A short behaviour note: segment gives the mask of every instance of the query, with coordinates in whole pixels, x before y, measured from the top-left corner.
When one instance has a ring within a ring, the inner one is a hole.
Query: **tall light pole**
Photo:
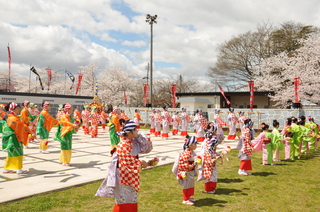
[[[150,24],[151,28],[150,45],[150,102],[152,107],[153,105],[153,81],[152,83],[153,77],[153,23],[157,23],[156,18],[157,20],[157,15],[152,16],[149,14],[147,14],[146,18],[146,22]]]

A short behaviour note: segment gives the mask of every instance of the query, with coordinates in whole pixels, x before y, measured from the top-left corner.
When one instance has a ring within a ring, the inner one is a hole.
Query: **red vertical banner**
[[[127,105],[128,103],[127,94],[126,96],[126,91],[125,87],[122,87],[124,92],[124,104]]]
[[[144,95],[143,102],[145,104],[143,104],[145,108],[147,104],[148,90],[148,84],[144,84],[143,87],[144,91]]]
[[[231,103],[227,98],[225,95],[225,94],[221,86],[218,84],[218,86],[222,95],[226,101],[229,106]]]
[[[173,84],[169,87],[171,87],[172,99],[172,108],[176,108],[176,86],[177,85]]]
[[[248,84],[250,92],[250,109],[252,110],[253,109],[254,101],[254,81],[248,81]]]
[[[298,103],[299,101],[299,94],[300,82],[300,78],[294,78],[294,85],[295,99],[295,103]]]
[[[8,60],[9,70],[8,73],[10,77],[11,71],[11,56],[10,47],[9,46],[7,47],[8,51]]]
[[[48,76],[48,89],[49,91],[50,87],[52,79],[52,70],[48,68],[46,68],[46,69]]]
[[[81,83],[83,75],[82,74],[78,74],[78,82],[76,90],[76,93],[77,95],[80,88]]]

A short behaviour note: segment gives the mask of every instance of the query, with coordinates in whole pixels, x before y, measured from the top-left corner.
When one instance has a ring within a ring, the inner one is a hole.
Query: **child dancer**
[[[160,112],[158,108],[156,111],[155,118],[156,125],[155,130],[155,136],[157,137],[161,135],[161,128],[162,118],[160,114],[158,113]]]
[[[183,136],[187,136],[188,134],[188,123],[191,123],[192,121],[187,112],[185,107],[183,107],[182,110],[181,125],[181,134],[179,135]]]
[[[111,197],[115,199],[113,211],[126,212],[138,212],[138,193],[140,189],[140,181],[141,161],[137,158],[139,158],[139,153],[148,152],[148,143],[150,142],[147,138],[143,139],[143,136],[139,135],[134,122],[130,120],[126,120],[123,129],[119,133],[122,137],[116,151],[113,155],[110,163],[108,176],[105,179],[99,188],[95,195],[102,197]]]
[[[155,132],[156,123],[155,119],[155,115],[156,111],[155,108],[153,108],[149,116],[150,120],[150,134],[154,134]]]
[[[240,111],[239,114],[239,120],[238,118],[240,125],[240,130],[242,133],[242,129],[244,125],[244,121],[248,118],[244,116],[245,111],[244,113],[244,111]]]
[[[198,109],[198,122],[199,126],[197,127],[196,134],[197,142],[203,142],[205,138],[204,134],[207,129],[208,125],[209,124],[207,120],[203,115],[203,113],[201,109]]]
[[[171,124],[172,120],[171,117],[168,111],[168,106],[164,106],[163,109],[164,109],[162,113],[162,127],[163,129],[162,134],[162,138],[164,139],[168,139],[169,133],[170,128],[169,130],[170,122]]]
[[[85,136],[86,135],[89,134],[89,128],[90,112],[90,107],[88,105],[84,105],[84,109],[81,114],[82,116],[82,121],[83,123],[82,127],[84,131]]]
[[[254,139],[251,142],[253,146],[256,151],[262,151],[262,165],[268,165],[266,164],[276,165],[272,163],[272,145],[271,141],[272,135],[269,131],[268,133],[269,127],[270,126],[262,122],[261,126],[262,132]]]
[[[310,150],[316,150],[317,148],[316,144],[317,138],[317,136],[319,133],[318,125],[315,123],[313,118],[309,116],[308,119],[309,120],[309,124],[311,131],[310,148]]]
[[[30,123],[29,128],[31,129],[32,133],[34,136],[29,137],[29,142],[32,143],[36,143],[36,138],[35,134],[36,136],[36,131],[38,119],[38,117],[40,113],[37,108],[37,105],[33,104],[35,103],[30,103],[29,113],[32,115],[34,115],[37,117],[31,122]]]
[[[216,136],[220,144],[224,139],[225,138],[222,127],[225,126],[226,126],[226,124],[222,119],[219,114],[220,114],[220,109],[215,109],[215,113],[214,117],[215,121],[215,126],[217,127],[217,131]]]
[[[140,129],[140,121],[142,121],[140,114],[140,113],[139,109],[135,109],[134,122],[136,123],[137,127],[137,129]]]
[[[240,160],[240,165],[238,173],[240,175],[251,175],[251,173],[247,171],[252,169],[251,157],[252,153],[253,149],[254,149],[251,143],[252,138],[253,140],[254,133],[252,128],[254,123],[251,119],[249,119],[245,120],[245,126],[243,127],[243,131],[241,135],[241,137],[237,146],[237,149],[239,149],[239,153],[238,157]]]
[[[178,135],[179,127],[180,122],[181,124],[181,120],[178,115],[179,113],[177,110],[172,117],[172,121],[173,127],[172,134],[174,135]]]
[[[183,204],[192,205],[194,204],[195,200],[195,199],[191,197],[194,195],[194,178],[196,174],[195,166],[196,166],[194,159],[196,155],[193,151],[197,148],[197,144],[196,137],[192,136],[184,143],[183,149],[184,151],[180,154],[178,164],[178,175],[179,179],[178,180],[179,184],[183,187]]]
[[[19,119],[17,115],[19,114],[20,110],[20,105],[13,102],[11,102],[5,106],[5,110],[8,111],[8,116],[3,128],[2,141],[2,150],[8,152],[5,163],[3,171],[4,174],[11,173],[24,174],[28,174],[28,171],[22,170],[23,156],[23,149],[22,144],[26,143],[28,139],[28,135],[32,133],[28,126],[24,124],[24,122]]]
[[[59,161],[59,164],[61,164],[64,166],[70,166],[71,157],[72,153],[72,137],[75,132],[73,129],[76,128],[77,130],[78,126],[74,124],[74,120],[71,120],[70,114],[72,114],[72,106],[68,103],[63,106],[63,113],[60,119],[60,124],[57,131],[55,135],[55,140],[59,141],[61,145],[61,149]]]
[[[117,133],[121,131],[120,116],[120,111],[118,107],[113,107],[112,111],[109,116],[109,119],[110,121],[108,125],[109,125],[110,138],[111,144],[111,155],[115,150],[120,141],[120,137],[116,135],[118,134]]]
[[[48,143],[49,133],[54,125],[58,123],[58,120],[52,117],[49,112],[50,108],[50,103],[46,101],[45,100],[42,104],[42,110],[39,116],[39,118],[36,131],[37,135],[40,135],[40,138],[41,140],[39,148],[40,148],[40,153],[47,154],[49,154],[48,147]]]
[[[274,150],[273,160],[276,161],[282,161],[279,158],[279,151],[284,149],[284,143],[285,141],[281,135],[278,129],[279,127],[279,122],[277,120],[273,120],[273,126],[274,128],[272,132],[272,142],[275,146],[275,152]]]
[[[108,118],[108,114],[107,114],[105,109],[103,106],[101,113],[101,120],[100,120],[102,125],[102,129],[105,130],[106,128],[106,122]]]
[[[201,154],[202,162],[201,168],[199,170],[199,174],[198,181],[201,180],[205,180],[204,189],[203,193],[214,194],[217,186],[217,178],[218,176],[216,166],[216,162],[221,156],[216,154],[216,148],[218,144],[218,140],[213,135],[209,136],[211,135],[206,136],[211,138],[207,143],[206,147],[203,153]]]
[[[228,117],[229,125],[229,134],[227,138],[229,140],[234,140],[236,136],[236,124],[238,123],[238,119],[234,112],[234,108],[229,108],[229,113]]]
[[[284,146],[285,152],[285,158],[286,160],[290,159],[290,147],[292,142],[293,132],[290,131],[292,122],[292,120],[291,118],[287,118],[286,123],[286,125],[282,131],[281,134],[282,135],[284,139],[284,143],[285,147]]]
[[[30,122],[33,122],[36,118],[38,116],[34,115],[31,115],[28,109],[30,104],[31,103],[27,100],[26,99],[23,103],[23,109],[22,109],[20,114],[21,116],[21,121],[26,125],[29,127],[30,126]],[[24,145],[24,148],[29,148],[28,144],[30,139],[29,137],[27,141]]]
[[[300,138],[302,135],[302,133],[299,124],[298,126],[298,122],[297,118],[293,117],[292,118],[292,123],[290,129],[294,134],[293,135],[292,140],[290,144],[290,156],[291,160],[294,160],[296,156],[297,157],[300,158],[299,150],[299,146],[301,142]]]
[[[98,134],[98,126],[101,119],[101,116],[98,111],[98,107],[92,107],[91,116],[90,115],[91,123],[91,136],[92,138],[96,138]]]
[[[301,115],[299,123],[301,132],[302,132],[302,135],[300,139],[299,154],[303,153],[305,154],[309,152],[309,148],[308,143],[310,142],[311,138],[310,132],[311,130],[306,122],[306,117]]]

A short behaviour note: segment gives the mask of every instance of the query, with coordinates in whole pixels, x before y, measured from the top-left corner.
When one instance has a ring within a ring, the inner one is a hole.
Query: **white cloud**
[[[154,34],[154,61],[167,63],[180,64],[181,68],[167,67],[154,67],[154,77],[169,78],[176,74],[182,74],[187,77],[199,76],[201,80],[206,80],[205,73],[207,69],[215,64],[217,45],[241,33],[251,30],[263,22],[268,22],[278,25],[286,21],[294,21],[317,26],[320,21],[320,2],[315,0],[284,0],[280,1],[272,0],[267,1],[259,0],[235,0],[204,0],[200,1],[182,0],[173,1],[169,0],[154,1],[140,0],[95,0],[90,2],[83,0],[54,0],[50,1],[42,0],[36,0],[27,2],[20,0],[0,1],[0,13],[0,70],[8,70],[6,45],[10,44],[12,56],[12,71],[18,73],[26,73],[31,64],[38,67],[65,68],[76,73],[78,66],[87,65],[92,62],[97,62],[100,69],[115,66],[135,73],[143,77],[146,73],[145,67],[150,60],[150,25],[144,21],[146,14],[158,14],[158,24],[154,24],[153,30]],[[138,15],[128,18],[125,11],[117,11],[124,4],[129,7]],[[136,52],[125,46],[144,48]],[[136,34],[136,38],[129,37],[125,38],[126,33],[130,36]],[[111,43],[115,45],[111,47],[107,45]],[[118,32],[123,33],[120,38]],[[116,7],[112,4],[117,3]]]

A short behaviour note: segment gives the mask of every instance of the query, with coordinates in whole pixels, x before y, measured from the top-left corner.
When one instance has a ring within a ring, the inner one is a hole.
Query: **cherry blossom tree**
[[[270,96],[272,100],[277,102],[277,106],[284,108],[290,106],[294,100],[294,86],[293,82],[294,78],[300,77],[301,83],[299,94],[300,102],[307,101],[318,104],[320,103],[320,96],[319,92],[320,86],[320,77],[319,73],[320,65],[320,34],[312,36],[306,40],[301,40],[299,41],[302,47],[290,52],[283,52],[275,56],[269,58],[263,61],[259,70],[256,72],[255,83],[256,88],[260,91],[273,91],[274,95]]]
[[[137,106],[142,106],[142,82],[139,82],[138,78],[134,76],[134,74],[127,72],[115,67],[111,67],[113,68],[108,68],[102,71],[101,75],[98,80],[99,92],[99,97],[104,104],[111,104],[114,106],[121,105],[125,105],[124,98],[124,92],[125,90],[128,100],[128,105]]]

